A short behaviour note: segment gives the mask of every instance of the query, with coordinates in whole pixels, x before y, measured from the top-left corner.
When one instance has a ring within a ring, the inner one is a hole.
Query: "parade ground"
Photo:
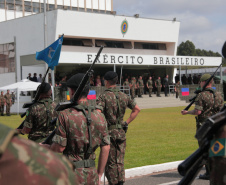
[[[189,104],[176,98],[174,93],[166,97],[161,93],[161,97],[157,97],[154,93],[151,98],[147,95],[143,95],[143,98],[135,98],[136,101],[141,110],[137,118],[129,126],[127,134],[127,146],[125,158],[126,180],[126,185],[140,184],[161,185],[177,184],[182,177],[178,174],[177,169],[178,164],[194,152],[198,147],[197,142],[194,137],[195,133],[195,122],[193,116],[182,116],[179,112]],[[0,122],[13,128],[17,128],[23,120],[19,115],[13,115],[9,117],[8,116],[0,117]],[[124,120],[130,115],[131,111],[127,109]],[[205,185],[207,181],[196,180],[201,185]],[[98,162],[98,149],[97,154],[96,165]],[[102,176],[102,182],[104,185],[104,180]],[[25,138],[27,136],[21,136]]]

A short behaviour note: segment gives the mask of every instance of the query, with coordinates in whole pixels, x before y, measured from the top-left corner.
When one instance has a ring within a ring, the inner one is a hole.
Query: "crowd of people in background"
[[[150,98],[155,93],[157,97],[161,97],[160,92],[164,92],[165,97],[167,97],[169,92],[169,85],[174,85],[174,90],[173,90],[176,94],[176,98],[178,98],[180,89],[179,86],[182,85],[186,85],[199,84],[200,79],[201,75],[194,74],[193,77],[191,74],[187,75],[183,74],[181,77],[181,83],[179,80],[179,74],[176,74],[175,79],[175,83],[169,82],[167,73],[165,76],[157,76],[153,73],[154,74],[136,75],[129,75],[125,73],[125,74],[121,76],[119,75],[118,85],[121,86],[121,90],[132,97],[133,98],[137,97],[142,99],[142,95],[145,94],[149,95]],[[62,73],[57,72],[55,75],[55,87],[59,87],[62,91],[67,91],[67,89],[65,85],[67,80],[72,75],[68,74]],[[104,77],[99,74],[96,74],[90,78],[90,85],[98,87],[105,86],[104,81]],[[37,78],[37,73],[34,73],[32,78],[31,73],[29,73],[27,79],[28,79],[35,82],[42,82],[43,77],[41,73]],[[48,83],[52,84],[52,80],[51,73],[47,74]]]
[[[180,85],[186,85],[199,84],[199,82],[201,77],[200,73],[199,75],[194,74],[193,77],[190,73],[187,77],[184,73],[181,78],[181,80],[182,84]],[[179,75],[178,73],[175,77],[175,82],[176,84],[179,80]]]

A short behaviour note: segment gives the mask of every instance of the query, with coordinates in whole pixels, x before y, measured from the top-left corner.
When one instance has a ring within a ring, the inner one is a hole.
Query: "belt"
[[[121,129],[123,127],[119,124],[115,124],[117,125],[112,125],[108,127],[108,130],[117,129]]]
[[[76,169],[77,168],[86,168],[95,167],[95,161],[91,159],[87,159],[87,160],[73,161],[73,163]]]

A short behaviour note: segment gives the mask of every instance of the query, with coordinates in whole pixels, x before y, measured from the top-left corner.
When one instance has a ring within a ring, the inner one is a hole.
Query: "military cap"
[[[41,94],[42,93],[47,93],[51,88],[50,84],[45,82],[42,84]],[[37,87],[37,91],[41,85],[41,84]]]
[[[116,76],[117,78],[117,73],[112,71],[108,71],[104,76],[104,79],[107,80],[111,80],[115,78]]]
[[[84,74],[83,73],[79,73],[74,75],[66,82],[67,87],[73,88],[77,88],[82,80],[84,76]]]
[[[202,75],[202,77],[200,79],[201,82],[208,80],[211,76],[210,74],[206,74]]]

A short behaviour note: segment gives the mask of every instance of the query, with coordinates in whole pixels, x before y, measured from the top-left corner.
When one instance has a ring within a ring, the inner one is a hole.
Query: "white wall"
[[[172,42],[174,43],[178,41],[180,23],[176,21],[158,20],[153,19],[137,18],[133,17],[119,16],[104,14],[81,12],[72,11],[68,10],[58,10],[57,29],[57,33],[63,33],[69,36],[87,37],[102,38],[108,38],[120,40],[148,41],[157,42],[164,42],[162,43]],[[121,31],[121,23],[126,19],[128,23],[128,29],[127,33],[123,35]]]
[[[0,87],[2,87],[10,84],[15,83],[15,73],[2,73],[4,74],[0,74],[0,77],[1,81],[0,79],[1,83],[0,81]]]

